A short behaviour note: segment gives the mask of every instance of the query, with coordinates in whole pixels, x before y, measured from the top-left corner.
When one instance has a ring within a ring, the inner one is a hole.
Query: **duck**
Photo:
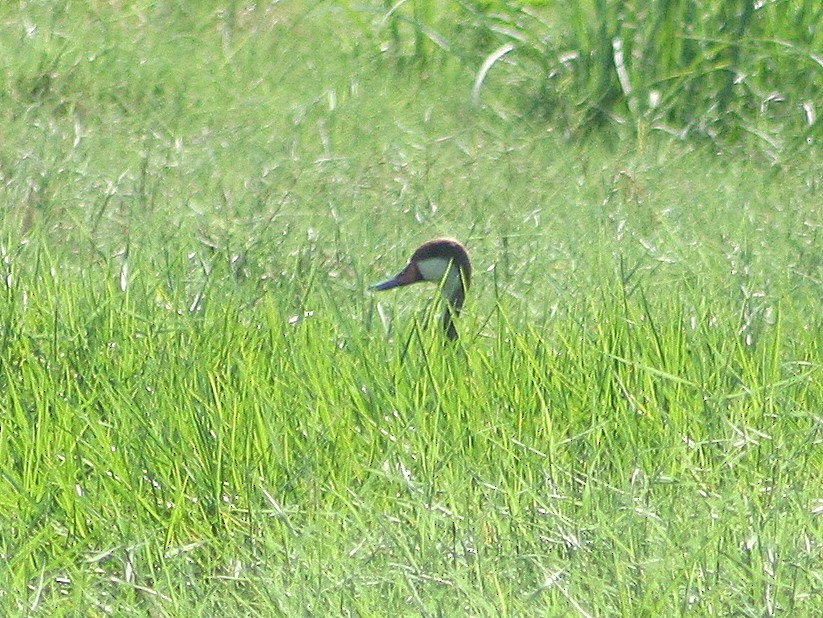
[[[453,320],[460,312],[464,304],[466,293],[470,285],[472,269],[468,253],[462,243],[452,238],[437,238],[424,243],[415,250],[406,266],[394,277],[370,286],[374,291],[383,291],[423,281],[438,283],[446,301],[446,305],[443,316],[443,326],[447,337],[451,340],[458,340],[458,333]]]

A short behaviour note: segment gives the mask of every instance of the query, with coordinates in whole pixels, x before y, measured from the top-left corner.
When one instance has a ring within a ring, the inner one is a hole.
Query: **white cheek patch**
[[[462,285],[459,269],[456,264],[450,263],[450,261],[442,258],[428,258],[430,259],[418,261],[417,266],[423,279],[429,281],[440,284],[444,276],[448,273],[447,279],[443,282],[442,289],[443,295],[451,299],[455,297]]]
[[[449,268],[449,261],[442,258],[429,258],[429,259],[418,261],[417,266],[423,279],[427,281],[439,283]]]

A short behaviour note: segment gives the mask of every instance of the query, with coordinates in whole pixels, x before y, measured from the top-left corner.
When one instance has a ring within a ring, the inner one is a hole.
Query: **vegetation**
[[[0,110],[0,605],[3,615],[326,615],[819,616],[823,608],[823,440],[821,162],[813,124],[792,105],[819,96],[820,79],[787,81],[790,62],[780,55],[742,84],[780,84],[791,109],[783,119],[754,107],[734,82],[730,99],[711,107],[726,74],[710,70],[713,88],[694,77],[725,54],[694,34],[691,70],[655,110],[615,94],[614,72],[581,67],[598,57],[582,50],[561,76],[530,74],[545,40],[544,58],[584,36],[568,24],[585,23],[590,47],[644,48],[653,32],[679,40],[678,15],[693,6],[719,20],[721,4],[669,3],[670,30],[653,30],[637,4],[584,3],[576,9],[463,2],[449,23],[440,4],[211,3],[138,0],[118,3],[22,2],[0,8],[0,39],[5,50]],[[367,286],[398,271],[418,243],[446,233],[467,243],[476,271],[456,346],[429,325],[436,288],[420,286],[374,296]],[[811,17],[817,4],[766,2],[745,23],[793,46],[803,70],[813,74],[819,32],[800,39],[786,24]],[[608,30],[608,44],[582,12],[604,9],[642,22],[634,37]],[[495,58],[494,50],[512,39],[498,27],[514,16],[549,29]],[[626,67],[636,91],[670,87],[663,64],[654,70]],[[735,62],[747,67],[772,44],[756,29]],[[714,108],[712,131],[656,131],[662,122],[683,128]]]
[[[823,35],[818,25],[823,19],[823,7],[810,0],[800,2],[735,0],[730,2],[687,0],[658,0],[635,2],[628,0],[585,0],[573,3],[464,0],[457,3],[436,3],[426,0],[395,3],[382,12],[377,33],[401,59],[412,58],[419,66],[450,57],[477,71],[473,94],[478,99],[487,81],[501,82],[521,95],[515,99],[517,107],[549,118],[554,126],[573,136],[608,127],[641,137],[651,131],[662,131],[683,138],[708,140],[726,145],[742,142],[768,152],[800,148],[820,130],[816,120],[821,94]]]

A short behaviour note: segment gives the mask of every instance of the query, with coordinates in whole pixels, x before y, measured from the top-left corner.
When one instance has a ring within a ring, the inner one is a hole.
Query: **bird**
[[[453,320],[460,312],[463,306],[466,292],[470,286],[472,269],[468,254],[464,246],[457,240],[450,238],[436,238],[423,244],[415,250],[406,266],[394,277],[370,286],[374,291],[383,291],[423,281],[433,282],[439,284],[443,295],[447,301],[443,317],[443,324],[446,335],[450,340],[455,340],[459,337]]]

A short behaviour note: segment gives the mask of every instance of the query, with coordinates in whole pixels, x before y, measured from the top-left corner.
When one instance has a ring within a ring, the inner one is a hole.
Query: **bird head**
[[[457,339],[457,333],[452,320],[452,314],[458,315],[462,307],[471,278],[471,264],[465,248],[457,241],[446,237],[426,242],[415,251],[407,264],[395,277],[373,285],[372,289],[379,291],[387,290],[423,281],[433,282],[440,285],[442,292],[448,303],[444,317],[444,326],[450,339]]]

